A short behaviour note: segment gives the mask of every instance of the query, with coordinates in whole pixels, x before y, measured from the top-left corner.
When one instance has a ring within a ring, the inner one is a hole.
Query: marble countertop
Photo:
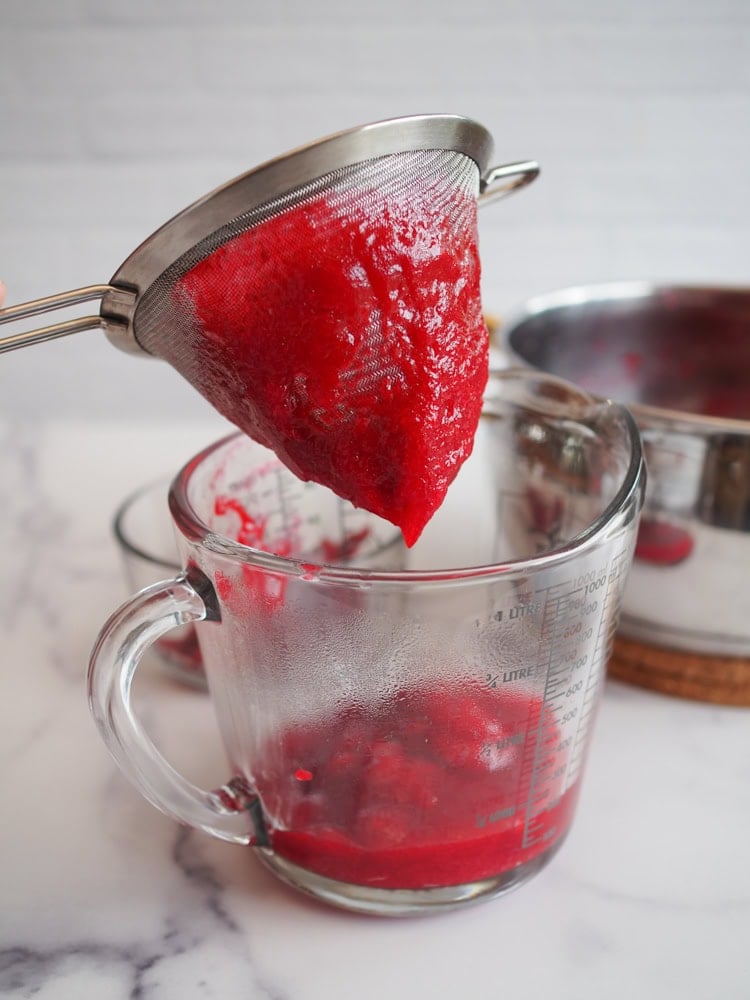
[[[0,778],[2,842],[0,885],[0,996],[40,1000],[210,997],[285,1000],[398,1000],[402,998],[572,998],[576,1000],[748,998],[750,990],[750,711],[677,701],[610,682],[605,689],[577,819],[565,845],[547,870],[513,895],[458,913],[404,921],[357,917],[316,905],[281,885],[244,849],[178,827],[146,803],[120,776],[96,732],[85,701],[87,657],[101,622],[127,594],[109,525],[115,505],[132,488],[168,472],[226,429],[219,421],[194,426],[109,423],[0,424],[0,535],[3,569],[0,579]],[[227,776],[207,697],[166,680],[155,667],[142,673],[138,695],[144,722],[173,762],[195,780],[214,787]]]

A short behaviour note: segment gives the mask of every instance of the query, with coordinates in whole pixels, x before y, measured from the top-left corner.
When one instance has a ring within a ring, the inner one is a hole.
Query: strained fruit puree
[[[316,196],[234,237],[188,271],[177,283],[172,293],[176,306],[188,315],[194,331],[190,380],[218,410],[252,438],[271,448],[298,477],[328,486],[339,496],[400,526],[407,544],[413,545],[471,451],[488,375],[488,337],[481,310],[475,197],[458,193],[449,213],[428,188],[414,197],[362,193],[351,205]]]

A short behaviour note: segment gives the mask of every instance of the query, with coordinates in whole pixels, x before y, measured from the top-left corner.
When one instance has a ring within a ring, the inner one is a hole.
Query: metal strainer
[[[191,323],[177,306],[173,291],[179,279],[229,240],[265,221],[324,193],[344,205],[352,199],[427,191],[435,204],[444,204],[446,217],[459,227],[463,216],[451,217],[452,207],[470,194],[482,204],[532,182],[540,170],[532,160],[488,168],[493,145],[491,136],[481,125],[460,116],[428,115],[387,120],[340,132],[266,163],[220,187],[182,211],[142,243],[119,268],[107,285],[93,285],[0,310],[0,325],[99,299],[99,315],[88,315],[0,338],[0,353],[87,329],[102,328],[113,345],[128,352],[152,354],[166,360],[195,385]]]

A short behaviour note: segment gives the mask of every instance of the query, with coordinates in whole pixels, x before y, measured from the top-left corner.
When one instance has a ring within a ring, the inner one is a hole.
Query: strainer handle
[[[532,183],[538,176],[540,172],[539,164],[535,161],[520,161],[490,168],[481,179],[480,184],[479,204],[483,205],[499,199]]]
[[[29,318],[38,315],[77,305],[91,300],[101,300],[106,293],[112,290],[110,285],[93,285],[34,300],[0,310],[0,325]],[[0,353],[59,338],[76,332],[101,327],[102,320],[100,315],[90,315],[45,326],[0,338]]]
[[[87,301],[100,300],[109,292],[116,291],[109,285],[93,285],[38,299],[0,310],[0,325],[77,305]],[[490,168],[480,181],[479,204],[485,204],[497,200],[533,182],[541,171],[536,161],[520,161]],[[102,327],[101,315],[90,315],[45,326],[0,338],[0,354],[23,347],[63,337],[78,332]]]

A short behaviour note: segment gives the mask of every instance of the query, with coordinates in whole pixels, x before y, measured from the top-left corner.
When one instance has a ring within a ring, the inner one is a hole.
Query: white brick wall
[[[481,234],[485,305],[493,311],[508,312],[531,294],[573,283],[633,277],[663,280],[750,282],[750,1],[741,0],[384,0],[365,6],[349,0],[128,0],[0,0],[0,268],[11,302],[108,279],[127,254],[169,216],[214,186],[271,156],[328,132],[382,117],[426,111],[465,113],[485,123],[496,136],[497,162],[536,156],[544,168],[539,183],[513,200],[483,210]],[[165,365],[124,357],[95,331],[0,358],[1,415],[27,419],[53,415],[206,414],[208,406]]]

